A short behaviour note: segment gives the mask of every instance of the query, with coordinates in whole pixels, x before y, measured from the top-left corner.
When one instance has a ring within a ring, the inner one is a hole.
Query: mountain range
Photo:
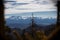
[[[25,29],[29,27],[32,23],[32,19],[33,18],[29,17],[25,19],[24,19],[20,16],[12,16],[10,17],[6,19],[5,18],[6,24],[6,26],[9,26],[11,28],[16,28]],[[54,24],[56,24],[57,19],[55,18],[48,18],[42,19],[41,17],[37,18],[39,17],[34,17],[33,19],[35,24],[37,24],[39,26],[44,26]]]

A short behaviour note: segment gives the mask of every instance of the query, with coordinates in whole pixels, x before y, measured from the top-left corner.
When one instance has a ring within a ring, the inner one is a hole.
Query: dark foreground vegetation
[[[31,26],[27,29],[21,30],[19,28],[15,28],[11,29],[7,27],[6,26],[5,35],[6,36],[5,39],[8,40],[60,40],[60,27],[57,27],[55,24],[53,28],[52,25],[48,25],[52,27],[47,27],[43,30],[42,28],[39,28],[37,31],[35,27],[36,25],[35,26],[33,25]],[[33,26],[33,27],[32,28],[32,26]],[[48,29],[47,30],[47,28],[48,28]]]

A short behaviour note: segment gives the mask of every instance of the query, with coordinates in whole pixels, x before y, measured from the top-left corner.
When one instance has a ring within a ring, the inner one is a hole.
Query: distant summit
[[[20,16],[12,16],[9,18],[7,19],[11,19],[18,20],[23,18]]]

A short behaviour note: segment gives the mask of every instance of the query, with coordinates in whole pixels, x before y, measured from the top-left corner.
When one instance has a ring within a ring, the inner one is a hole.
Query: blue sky
[[[38,13],[40,17],[41,15],[43,18],[43,14],[45,17],[47,14],[47,17],[52,17],[50,16],[55,17],[57,16],[57,12],[55,11],[57,11],[57,7],[53,5],[55,5],[55,3],[54,3],[50,0],[5,0],[8,1],[15,1],[13,2],[6,2],[4,3],[5,7],[5,15],[10,14],[8,15],[16,14],[20,14],[28,16],[24,13],[35,12],[43,12],[48,11],[46,12],[50,11],[50,13]],[[51,12],[52,11],[54,12]],[[29,14],[28,13],[28,15],[29,15]]]

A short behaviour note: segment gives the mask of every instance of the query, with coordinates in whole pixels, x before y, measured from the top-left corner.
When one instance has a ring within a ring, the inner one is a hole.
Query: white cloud
[[[33,9],[38,8],[36,9],[41,8],[39,9],[46,8],[57,8],[55,6],[51,5],[43,5],[39,4],[29,3],[31,4],[23,5],[22,5],[14,7],[15,8],[31,8]]]
[[[44,4],[45,1],[46,3],[47,4],[56,4],[51,0],[16,0],[17,3],[33,3]]]
[[[15,0],[4,0],[7,1],[17,1]]]
[[[35,12],[46,11],[56,11],[56,9],[48,10],[50,9],[39,9],[27,10],[22,10],[10,9],[6,9],[5,12],[5,14],[11,14],[20,13],[31,12]]]
[[[15,0],[19,3],[29,3],[34,0]]]
[[[31,3],[32,0],[16,0],[16,1],[21,3],[22,1],[22,3],[27,2],[31,4],[23,5],[14,6],[10,4],[5,4],[6,7],[10,6],[8,7],[12,7],[14,8],[5,9],[5,14],[10,14],[14,13],[12,14],[19,13],[23,13],[28,12],[32,12],[45,11],[57,11],[56,7],[52,4],[43,5],[41,4]],[[22,9],[24,10],[21,10]],[[27,9],[28,9],[28,10],[27,11]]]
[[[12,4],[15,4],[15,2],[6,2],[8,3],[4,3],[5,8],[13,8],[15,6]]]

